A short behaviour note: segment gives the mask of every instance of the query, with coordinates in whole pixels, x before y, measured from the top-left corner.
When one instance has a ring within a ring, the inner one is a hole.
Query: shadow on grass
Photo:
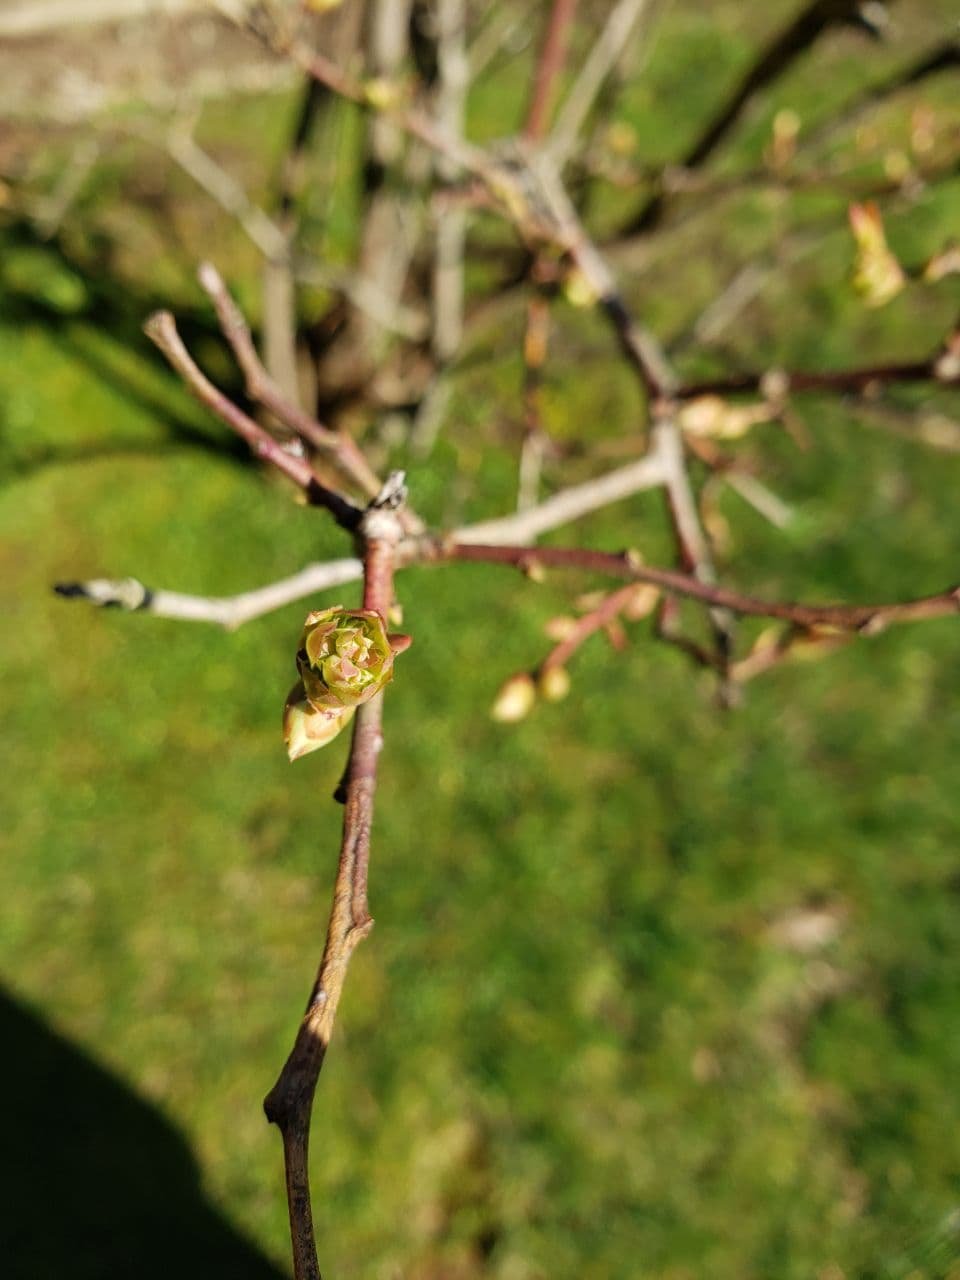
[[[205,1199],[195,1158],[182,1138],[150,1105],[48,1028],[35,1015],[0,992],[0,1095],[4,1099],[3,1136],[0,1145],[0,1270],[6,1280],[48,1280],[67,1275],[73,1280],[109,1280],[130,1275],[147,1280],[282,1280],[282,1274],[235,1231]]]
[[[69,444],[31,447],[18,456],[3,456],[3,420],[0,408],[0,468],[4,480],[15,480],[48,466],[86,461],[88,457],[160,453],[178,449],[201,450],[221,460],[249,468],[256,464],[246,443],[215,423],[211,415],[208,430],[193,424],[126,368],[121,367],[92,339],[97,333],[110,335],[120,347],[147,357],[163,370],[164,363],[144,335],[141,327],[148,314],[162,305],[163,298],[145,291],[137,293],[113,278],[107,268],[98,271],[69,254],[57,240],[43,240],[26,221],[5,226],[0,235],[0,253],[30,250],[41,252],[50,263],[80,283],[80,295],[64,310],[40,291],[32,291],[24,285],[8,287],[0,269],[0,324],[16,328],[36,327],[69,359],[87,367],[92,377],[110,388],[157,423],[158,433],[152,442],[105,438],[73,448]],[[179,315],[179,325],[186,342],[220,337],[209,310],[185,308]],[[224,388],[231,395],[243,397],[236,372]]]

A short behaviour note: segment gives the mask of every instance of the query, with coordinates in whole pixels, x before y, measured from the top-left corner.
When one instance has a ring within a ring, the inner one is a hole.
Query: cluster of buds
[[[491,709],[492,718],[501,723],[516,723],[524,719],[533,709],[539,697],[551,703],[560,701],[566,697],[571,687],[570,677],[564,665],[545,665],[534,673],[520,672],[510,677],[501,687],[497,694]]]
[[[358,706],[372,698],[392,679],[395,654],[408,646],[410,637],[387,635],[382,616],[377,611],[334,606],[307,615],[296,658],[300,679],[287,697],[283,718],[284,737],[290,759],[294,760],[327,744],[346,726]]]

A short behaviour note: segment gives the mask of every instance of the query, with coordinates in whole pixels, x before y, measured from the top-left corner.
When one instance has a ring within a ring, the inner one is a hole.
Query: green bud
[[[351,709],[369,700],[389,682],[393,673],[394,651],[379,612],[364,609],[350,610],[336,606],[311,613],[306,620],[297,656],[297,664],[307,701],[317,711],[339,712],[346,707]]]
[[[532,709],[536,701],[536,688],[533,678],[527,673],[519,673],[509,678],[500,688],[491,709],[491,715],[494,720],[504,723],[515,723],[525,718]]]
[[[355,709],[351,706],[332,710],[316,709],[307,699],[302,682],[298,682],[288,695],[283,714],[283,731],[289,759],[293,761],[316,750],[330,742],[351,720]]]
[[[537,681],[538,692],[546,701],[555,702],[563,700],[569,693],[571,686],[571,680],[567,669],[562,666],[549,666],[540,672]]]

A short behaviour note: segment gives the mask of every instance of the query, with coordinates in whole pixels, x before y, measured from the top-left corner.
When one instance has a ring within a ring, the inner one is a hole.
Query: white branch
[[[110,606],[176,620],[217,624],[229,630],[320,591],[361,579],[363,563],[355,557],[311,564],[295,574],[254,590],[229,597],[194,596],[162,589],[150,590],[136,579],[100,579],[56,585],[55,591],[63,597],[83,599],[102,607]],[[650,453],[633,463],[558,493],[531,510],[468,526],[451,535],[456,542],[506,545],[531,543],[541,534],[639,492],[665,483],[666,471],[658,453]],[[423,556],[415,538],[399,549],[398,566],[414,564]]]
[[[362,562],[355,557],[312,564],[293,575],[254,590],[230,597],[207,597],[184,594],[161,589],[152,591],[133,578],[118,580],[97,579],[82,583],[58,584],[56,592],[68,598],[83,598],[101,607],[112,606],[177,620],[218,624],[229,630],[314,593],[360,579],[362,575]]]
[[[537,537],[546,532],[641,491],[663,485],[666,477],[663,461],[657,453],[649,453],[640,459],[594,479],[561,491],[532,509],[496,519],[468,526],[455,534],[456,541],[463,543],[486,544],[521,544],[534,541]]]
[[[261,209],[250,200],[242,186],[207,153],[195,141],[190,130],[179,124],[170,129],[164,141],[168,154],[225,212],[234,217],[243,230],[268,260],[284,260],[288,255],[288,239],[280,227]]]
[[[610,14],[564,103],[548,143],[548,147],[555,161],[562,165],[569,156],[574,147],[583,124],[605,80],[621,55],[626,44],[651,0],[619,0]]]

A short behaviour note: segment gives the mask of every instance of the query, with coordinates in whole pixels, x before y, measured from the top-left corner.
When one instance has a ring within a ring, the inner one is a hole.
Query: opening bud
[[[288,695],[283,714],[283,732],[289,759],[293,761],[318,749],[333,740],[349,722],[355,712],[353,707],[342,707],[336,710],[317,710],[307,699],[302,682],[298,682]]]
[[[354,707],[368,701],[389,682],[393,674],[394,651],[380,615],[374,610],[348,610],[336,606],[311,613],[306,620],[297,655],[297,664],[307,701],[318,711],[338,711],[345,707]]]

